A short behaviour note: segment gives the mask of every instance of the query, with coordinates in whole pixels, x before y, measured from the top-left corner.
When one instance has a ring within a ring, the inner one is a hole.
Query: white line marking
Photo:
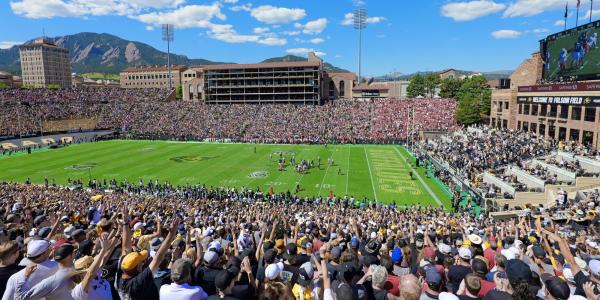
[[[322,179],[322,182],[321,182],[318,194],[319,197],[321,194],[321,192],[323,185],[325,179],[328,171],[330,167],[329,159],[328,158],[327,167],[325,173]],[[332,154],[330,158],[334,156]]]
[[[436,202],[440,207],[445,207],[440,200],[433,192],[429,187],[424,181],[418,173],[407,160],[398,149],[397,147],[393,147],[396,151],[413,172],[417,177],[417,178],[423,186]]]
[[[363,148],[365,156],[365,157],[367,161],[369,172],[370,177],[372,185],[372,187],[374,194],[375,201],[377,201],[377,196],[375,188],[372,174],[371,169],[370,163],[368,157],[365,146],[363,144]]]
[[[350,164],[350,156],[351,152],[350,151],[350,147],[348,146],[348,161],[346,173],[346,188],[345,193],[347,196],[348,192],[348,183],[350,167],[349,162]]]

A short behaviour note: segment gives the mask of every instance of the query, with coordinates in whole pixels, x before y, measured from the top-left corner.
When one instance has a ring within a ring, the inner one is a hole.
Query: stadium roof
[[[168,69],[166,65],[162,65],[164,66],[145,66],[129,67],[121,71],[122,72],[133,72],[150,71],[148,72],[155,71],[167,71]],[[187,69],[187,67],[183,65],[172,65],[171,69],[173,70],[177,70],[182,71],[186,69]]]
[[[201,68],[205,70],[216,70],[239,69],[246,69],[269,68],[274,68],[297,67],[319,67],[322,63],[315,61],[299,61],[295,62],[275,62],[269,63],[247,64],[229,64],[209,65],[195,66]]]

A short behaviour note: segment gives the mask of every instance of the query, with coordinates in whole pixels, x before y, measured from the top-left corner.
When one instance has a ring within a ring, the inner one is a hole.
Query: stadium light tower
[[[162,27],[162,40],[167,42],[167,51],[168,49],[167,57],[167,61],[169,85],[169,88],[171,91],[172,87],[172,76],[171,72],[170,55],[170,42],[174,41],[174,30],[173,32],[174,26],[171,24],[163,24]]]
[[[359,8],[354,11],[353,22],[354,28],[358,30],[359,34],[359,38],[358,69],[358,77],[359,85],[362,75],[361,69],[362,65],[362,30],[366,28],[367,24],[367,8]]]

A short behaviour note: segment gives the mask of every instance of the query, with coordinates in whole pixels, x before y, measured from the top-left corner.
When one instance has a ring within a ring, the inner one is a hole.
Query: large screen
[[[600,22],[593,22],[576,28],[554,34],[541,41],[541,52],[544,63],[543,78],[548,81],[566,81],[589,80],[600,78],[600,48],[597,42],[600,34]]]

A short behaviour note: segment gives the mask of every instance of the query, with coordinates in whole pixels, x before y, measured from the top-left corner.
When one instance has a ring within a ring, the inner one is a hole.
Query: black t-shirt
[[[216,295],[212,295],[207,298],[207,300],[240,300],[240,299],[230,295],[227,295],[223,297],[220,297],[217,293]]]
[[[579,271],[574,277],[575,284],[576,286],[575,295],[585,296],[585,293],[583,289],[583,285],[587,282],[590,281],[595,284],[594,293],[599,294],[600,292],[598,288],[598,284],[590,280],[590,278],[584,274],[582,273],[584,272]]]
[[[476,297],[472,297],[465,295],[458,295],[459,300],[479,300],[482,298]]]
[[[373,291],[373,296],[375,300],[387,300],[388,298],[388,294],[387,290],[383,290],[375,289]]]
[[[457,291],[460,285],[460,284],[467,274],[472,273],[472,269],[470,267],[459,265],[453,265],[449,267],[448,274],[449,283],[448,288],[451,288],[453,292]]]
[[[121,291],[128,295],[130,300],[134,300],[138,299],[142,300],[159,299],[159,292],[154,282],[153,274],[150,268],[145,268],[141,273],[134,277],[123,281],[121,284]]]
[[[200,285],[205,292],[210,295],[212,294],[216,294],[217,292],[215,285],[215,279],[218,272],[222,270],[222,268],[218,268],[207,266],[202,266],[204,267],[197,268],[194,277],[196,281],[194,285]]]
[[[509,294],[505,292],[494,289],[489,292],[486,295],[483,299],[484,300],[513,300],[512,295]]]
[[[6,284],[8,280],[11,276],[24,268],[24,266],[20,266],[15,264],[13,265],[4,267],[0,267],[0,295],[3,295],[6,289]]]

